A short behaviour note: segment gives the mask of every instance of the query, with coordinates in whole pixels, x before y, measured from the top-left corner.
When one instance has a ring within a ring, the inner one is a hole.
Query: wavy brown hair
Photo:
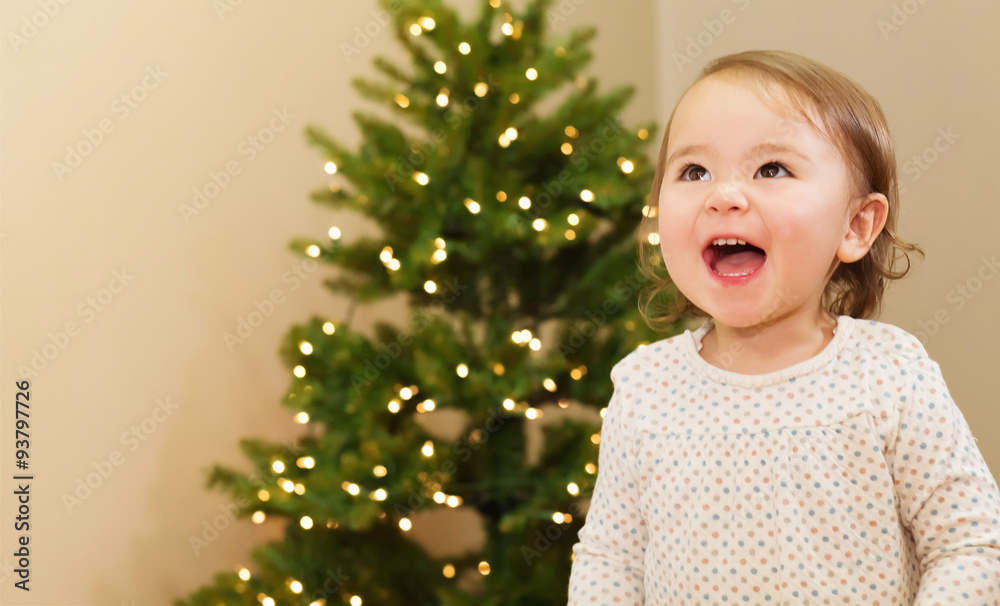
[[[707,76],[725,77],[745,85],[775,112],[796,119],[804,119],[837,148],[845,159],[856,194],[882,193],[889,203],[885,226],[863,258],[853,263],[840,263],[825,288],[820,305],[830,313],[858,318],[872,318],[880,312],[884,292],[890,281],[903,277],[910,269],[909,253],[925,256],[920,247],[902,240],[897,234],[899,198],[894,147],[885,117],[878,102],[858,84],[843,74],[810,59],[790,52],[757,50],[723,56],[708,63],[688,89]],[[657,244],[659,194],[665,171],[665,162],[673,113],[664,132],[656,171],[644,216],[637,231],[640,269],[649,281],[640,294],[639,309],[650,328],[661,330],[671,326],[685,315],[709,316],[677,290],[663,266]],[[903,258],[907,266],[899,272],[895,268]]]

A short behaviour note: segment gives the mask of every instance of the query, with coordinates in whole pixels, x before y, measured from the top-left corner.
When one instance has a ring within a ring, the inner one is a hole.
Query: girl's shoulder
[[[923,344],[919,338],[900,327],[890,323],[867,319],[853,319],[850,345],[857,349],[877,354],[894,361],[898,364],[929,361],[930,357]]]

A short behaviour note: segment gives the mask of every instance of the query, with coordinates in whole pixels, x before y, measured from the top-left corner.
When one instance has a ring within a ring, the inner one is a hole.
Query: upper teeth
[[[714,245],[733,245],[738,244],[742,245],[747,244],[745,240],[734,238],[723,239],[725,238],[718,238],[711,243]]]

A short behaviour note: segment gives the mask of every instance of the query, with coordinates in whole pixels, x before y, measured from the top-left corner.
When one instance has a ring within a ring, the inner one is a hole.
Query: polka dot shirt
[[[603,423],[597,480],[586,521],[575,546],[568,604],[577,605],[863,604],[867,605],[997,604],[1000,599],[1000,493],[963,416],[950,397],[939,367],[914,336],[891,324],[840,316],[832,341],[817,356],[782,370],[757,376],[733,373],[709,364],[697,353],[713,322],[634,351],[612,369],[614,392]]]

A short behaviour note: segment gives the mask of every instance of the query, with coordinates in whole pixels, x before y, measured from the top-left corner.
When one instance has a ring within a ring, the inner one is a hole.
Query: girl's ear
[[[888,203],[886,197],[880,193],[870,193],[854,201],[851,206],[853,214],[850,218],[847,232],[837,252],[838,259],[845,263],[852,263],[864,257],[885,225],[888,212]]]

